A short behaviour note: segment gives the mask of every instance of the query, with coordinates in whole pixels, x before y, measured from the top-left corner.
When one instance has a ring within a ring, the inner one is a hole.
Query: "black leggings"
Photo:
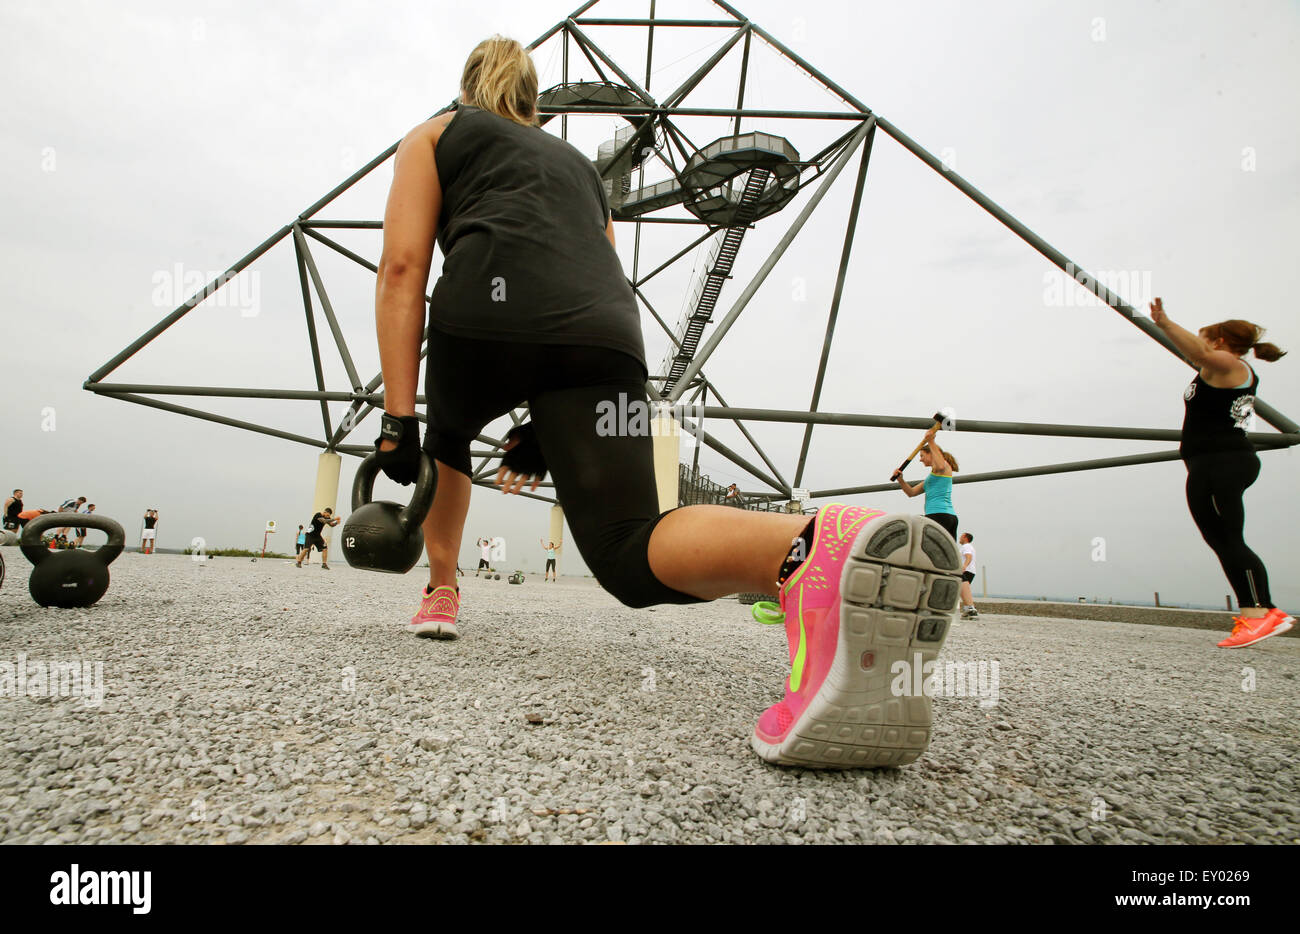
[[[636,358],[618,351],[586,346],[532,344],[458,337],[431,329],[426,369],[428,428],[423,446],[433,458],[466,475],[472,475],[469,448],[486,424],[527,401],[536,435],[580,554],[602,586],[616,598],[630,607],[706,602],[663,585],[652,573],[647,557],[650,535],[662,516],[659,511],[650,434],[608,433],[609,420],[598,418],[603,404],[618,408],[645,404],[646,370]]]
[[[1186,495],[1191,514],[1204,539],[1215,553],[1236,596],[1239,607],[1273,607],[1270,597],[1266,570],[1261,560],[1245,543],[1243,493],[1259,476],[1261,462],[1253,451],[1232,451],[1193,456],[1185,461],[1188,471]]]
[[[955,514],[949,513],[937,513],[933,514],[926,514],[925,517],[934,521],[943,526],[954,539],[957,539],[958,518]]]

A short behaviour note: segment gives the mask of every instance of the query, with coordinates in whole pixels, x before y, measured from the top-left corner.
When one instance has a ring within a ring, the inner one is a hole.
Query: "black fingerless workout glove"
[[[506,441],[517,440],[517,444],[503,454],[502,464],[512,472],[541,479],[545,477],[548,467],[536,437],[532,422],[512,427],[506,437]]]
[[[385,419],[389,424],[384,427],[375,442],[376,450],[376,462],[384,474],[397,483],[407,485],[416,482],[419,473],[421,452],[419,419],[415,416],[398,417],[385,415]],[[380,445],[384,440],[395,441],[398,447],[388,451],[380,450]],[[400,437],[394,438],[391,430],[391,422],[400,422]]]

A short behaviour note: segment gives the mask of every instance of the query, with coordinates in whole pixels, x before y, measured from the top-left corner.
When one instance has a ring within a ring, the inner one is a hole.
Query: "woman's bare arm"
[[[900,487],[910,499],[924,492],[924,484],[912,485],[908,483],[901,476],[896,480]]]
[[[444,122],[429,121],[407,134],[396,152],[393,181],[385,210],[383,244],[376,285],[376,325],[385,390],[385,411],[397,416],[414,415],[419,373],[419,353],[425,318],[425,296],[442,199],[442,195],[433,152]]]

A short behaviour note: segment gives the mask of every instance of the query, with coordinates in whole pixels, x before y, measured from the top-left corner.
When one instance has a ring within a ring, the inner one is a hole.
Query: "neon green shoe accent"
[[[792,664],[790,678],[790,689],[792,693],[797,692],[802,681],[802,676],[806,658],[806,649],[807,639],[801,611],[800,618],[800,638]],[[779,604],[769,601],[758,601],[751,607],[751,613],[757,622],[768,625],[784,623],[786,618],[785,613],[781,612]]]
[[[797,693],[801,684],[803,671],[806,658],[806,648],[807,642],[801,598],[799,610],[799,643],[792,664],[789,682],[791,693]]]

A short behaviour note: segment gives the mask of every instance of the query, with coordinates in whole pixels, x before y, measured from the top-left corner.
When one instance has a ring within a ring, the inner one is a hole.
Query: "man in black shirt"
[[[12,496],[5,501],[4,508],[3,526],[4,530],[16,531],[20,528],[19,513],[23,511],[23,490],[15,489]]]
[[[335,527],[341,520],[334,516],[331,508],[327,508],[313,515],[303,548],[294,564],[301,569],[303,560],[314,546],[322,553],[322,569],[328,569],[328,546],[322,535],[324,525]]]
[[[143,523],[141,550],[143,554],[153,554],[157,535],[157,527],[159,516],[157,509],[150,508],[146,512]]]

